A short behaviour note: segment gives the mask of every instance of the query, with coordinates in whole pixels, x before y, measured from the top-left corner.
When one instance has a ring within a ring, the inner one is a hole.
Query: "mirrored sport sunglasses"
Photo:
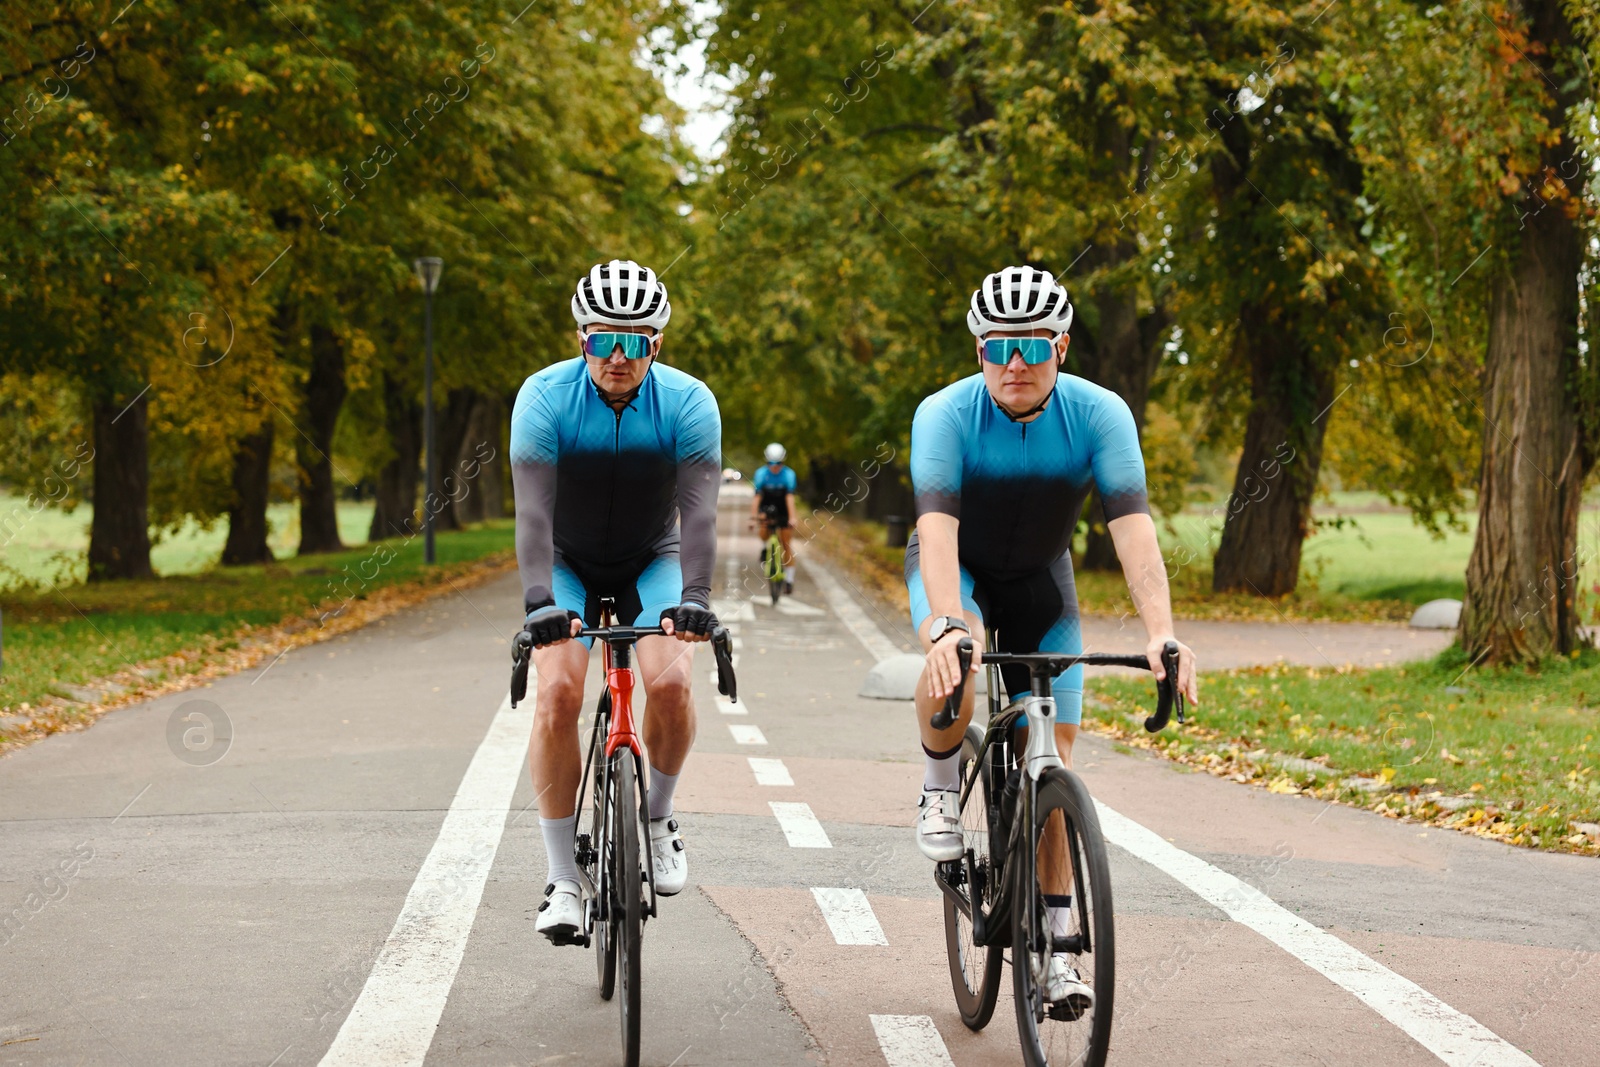
[[[584,338],[584,350],[590,356],[602,359],[609,359],[617,347],[621,346],[624,356],[631,361],[650,355],[652,336],[632,333],[602,331],[586,334]]]
[[[1056,338],[995,337],[983,340],[983,358],[990,363],[1003,366],[1009,363],[1014,353],[1020,352],[1023,361],[1030,365],[1040,364],[1055,357],[1053,350]]]

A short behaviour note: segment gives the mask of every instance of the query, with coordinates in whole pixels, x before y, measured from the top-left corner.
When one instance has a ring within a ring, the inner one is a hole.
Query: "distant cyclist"
[[[1001,651],[1081,653],[1082,642],[1070,554],[1073,533],[1092,484],[1098,491],[1133,600],[1147,631],[1149,661],[1157,679],[1165,677],[1159,653],[1174,635],[1165,565],[1148,508],[1144,467],[1135,425],[1128,407],[1116,394],[1062,371],[1073,313],[1067,292],[1049,273],[1030,267],[1010,267],[988,276],[972,297],[967,322],[975,340],[979,371],[924,399],[912,424],[910,468],[919,520],[906,552],[905,570],[913,622],[928,656],[915,698],[926,767],[915,836],[923,853],[937,861],[956,860],[964,853],[959,812],[959,755],[976,688],[968,685],[957,724],[939,733],[928,722],[959,680],[958,640],[970,635],[981,658],[986,626],[998,628]],[[1055,680],[1057,746],[1068,767],[1081,715],[1082,666]],[[1051,1002],[1094,996],[1063,954],[1055,954],[1046,985]],[[1068,933],[1070,886],[1045,895],[1058,936]],[[1195,662],[1192,650],[1180,644],[1179,687],[1196,703]],[[1006,668],[1003,684],[1012,697],[1026,694],[1030,684],[1023,668]]]
[[[785,594],[793,594],[795,563],[791,545],[792,533],[796,520],[795,494],[797,487],[796,472],[785,464],[786,449],[777,442],[768,445],[764,451],[765,465],[756,471],[752,482],[755,493],[752,503],[751,524],[759,523],[761,539],[765,542],[775,529],[782,545]]]
[[[572,641],[583,624],[598,625],[600,598],[614,598],[623,624],[660,625],[677,639],[647,636],[637,643],[637,663],[647,697],[642,733],[650,765],[648,797],[655,889],[662,896],[680,892],[687,880],[686,854],[672,804],[678,776],[694,739],[696,721],[690,695],[692,650],[677,643],[704,641],[718,623],[709,607],[721,458],[719,409],[708,387],[680,370],[655,364],[671,309],[665,288],[653,272],[631,261],[614,260],[594,267],[579,283],[571,302],[582,355],[545,368],[524,381],[514,409],[510,448],[516,503],[516,544],[538,685],[530,761],[549,867],[548,886],[535,928],[556,943],[573,943],[582,925],[582,892],[573,855],[581,768],[578,727],[590,641]]]

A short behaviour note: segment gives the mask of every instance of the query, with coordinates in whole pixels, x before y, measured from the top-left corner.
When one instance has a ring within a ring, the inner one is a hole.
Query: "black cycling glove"
[[[663,610],[660,616],[662,620],[671,619],[676,633],[709,636],[718,625],[718,621],[715,615],[709,608],[691,602],[681,604],[674,608]]]
[[[531,636],[536,647],[543,647],[571,637],[570,621],[578,616],[564,609],[551,605],[530,612],[526,615],[524,630]]]

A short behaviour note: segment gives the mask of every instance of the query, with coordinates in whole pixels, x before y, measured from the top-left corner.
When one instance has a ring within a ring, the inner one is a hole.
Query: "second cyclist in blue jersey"
[[[792,594],[795,574],[795,565],[791,539],[796,519],[795,498],[797,487],[797,473],[785,463],[786,451],[782,444],[773,441],[764,451],[765,465],[756,471],[752,480],[753,490],[751,523],[760,525],[760,538],[765,543],[774,531],[778,534],[783,556],[785,593]]]
[[[907,548],[905,570],[913,621],[927,654],[915,701],[926,767],[915,832],[920,849],[934,861],[958,860],[964,849],[959,816],[959,761],[963,735],[972,714],[974,686],[967,686],[958,722],[945,731],[934,731],[929,720],[955,687],[960,671],[956,644],[970,634],[978,651],[971,668],[978,670],[987,627],[997,629],[1001,651],[1079,653],[1083,646],[1070,552],[1074,530],[1090,488],[1097,488],[1129,588],[1146,630],[1151,669],[1164,678],[1159,652],[1174,635],[1165,567],[1147,504],[1144,466],[1134,419],[1117,394],[1062,372],[1073,312],[1067,293],[1047,272],[1030,267],[1012,267],[988,276],[973,295],[967,322],[975,338],[978,372],[924,399],[912,424],[910,468],[918,514],[917,529]],[[1077,666],[1055,681],[1057,747],[1068,766],[1082,710],[1082,668]],[[1065,956],[1053,958],[1047,988],[1051,999],[1091,995]],[[1196,700],[1193,653],[1180,644],[1179,684],[1191,701]],[[1024,695],[1030,687],[1025,669],[1008,667],[1003,682],[1010,696]],[[1070,885],[1048,898],[1054,920],[1067,921]]]
[[[673,807],[673,792],[696,731],[690,688],[692,657],[680,642],[704,641],[716,625],[709,597],[716,538],[716,502],[721,470],[721,420],[715,400],[703,382],[656,361],[671,309],[665,288],[651,271],[628,260],[595,266],[580,282],[571,303],[582,353],[527,378],[514,405],[510,450],[517,516],[517,552],[538,681],[530,761],[549,866],[549,883],[536,928],[556,943],[575,943],[582,921],[582,892],[574,860],[575,812],[581,769],[578,727],[589,641],[573,640],[583,623],[598,625],[600,599],[613,598],[621,624],[663,627],[670,636],[641,638],[635,649],[647,700],[642,733],[650,768],[648,800],[656,892],[664,896],[680,892],[687,879],[687,858]]]

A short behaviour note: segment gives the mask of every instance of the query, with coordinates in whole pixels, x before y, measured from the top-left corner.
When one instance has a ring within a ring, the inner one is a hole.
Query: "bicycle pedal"
[[[1046,1014],[1051,1020],[1072,1022],[1081,1019],[1089,1007],[1088,1002],[1082,997],[1070,997],[1064,1001],[1047,1005]]]

